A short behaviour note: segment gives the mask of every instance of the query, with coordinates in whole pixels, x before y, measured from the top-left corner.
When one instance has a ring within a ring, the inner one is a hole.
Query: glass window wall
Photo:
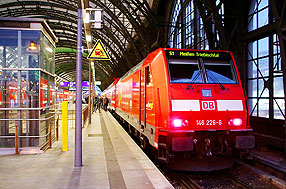
[[[48,39],[43,32],[42,34],[41,32],[41,42],[40,59],[41,64],[40,67],[45,70],[49,72],[50,73],[54,74],[55,72],[55,49],[51,42]]]
[[[18,127],[19,143],[19,147],[42,147],[47,144],[48,140],[49,127],[54,128],[54,108],[45,108],[54,104],[53,94],[55,91],[54,79],[53,75],[54,71],[54,58],[55,48],[47,38],[41,31],[27,30],[9,30],[0,28],[0,136],[2,136],[0,140],[0,147],[15,147],[15,128]],[[46,109],[44,114],[42,114],[43,109]],[[39,67],[42,65],[46,65],[46,67]],[[43,103],[45,99],[47,103]]]
[[[269,4],[268,0],[252,0],[248,17],[248,30],[249,32],[255,30],[268,24],[269,22]]]
[[[284,119],[285,106],[284,99],[283,77],[281,65],[281,56],[279,42],[277,34],[269,35],[260,39],[253,41],[248,44],[248,94],[250,114],[251,116],[262,117],[273,119]],[[252,1],[249,13],[249,20],[248,31],[252,31],[269,24],[269,4],[268,0],[252,0]]]
[[[187,3],[183,0],[176,0],[173,5],[172,14],[171,14],[169,31],[168,38],[168,44],[170,48],[183,48],[202,49],[207,50],[209,49],[209,45],[206,33],[204,28],[204,24],[199,12],[195,5],[195,1],[191,0]],[[224,24],[224,6],[222,3],[219,12],[221,19],[223,26]],[[216,34],[217,39],[213,41],[219,41],[219,36],[217,31],[214,26],[212,32]],[[220,5],[220,0],[216,0],[216,5]]]

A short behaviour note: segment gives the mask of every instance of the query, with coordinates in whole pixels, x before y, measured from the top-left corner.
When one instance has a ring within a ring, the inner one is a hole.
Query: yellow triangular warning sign
[[[109,56],[100,39],[98,39],[92,50],[88,56],[87,58],[89,59],[96,60],[110,60],[110,56]]]

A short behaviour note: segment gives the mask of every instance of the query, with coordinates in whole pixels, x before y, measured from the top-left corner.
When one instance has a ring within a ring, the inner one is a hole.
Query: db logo
[[[215,102],[213,101],[202,101],[202,110],[215,110]]]

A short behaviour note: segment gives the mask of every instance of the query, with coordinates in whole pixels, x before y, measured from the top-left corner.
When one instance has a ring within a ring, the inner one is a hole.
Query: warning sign
[[[88,56],[87,58],[89,59],[96,60],[110,60],[110,56],[109,56],[100,39],[98,39],[92,50]]]

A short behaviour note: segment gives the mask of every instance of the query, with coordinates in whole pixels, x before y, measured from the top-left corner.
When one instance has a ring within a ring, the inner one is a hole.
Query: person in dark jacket
[[[95,97],[93,100],[93,112],[97,112],[96,111],[98,108],[97,104],[98,98],[99,97]]]
[[[107,109],[109,101],[107,97],[105,97],[104,100],[104,110],[107,111]]]
[[[98,107],[100,113],[100,110],[103,106],[103,100],[101,96],[98,101]]]

